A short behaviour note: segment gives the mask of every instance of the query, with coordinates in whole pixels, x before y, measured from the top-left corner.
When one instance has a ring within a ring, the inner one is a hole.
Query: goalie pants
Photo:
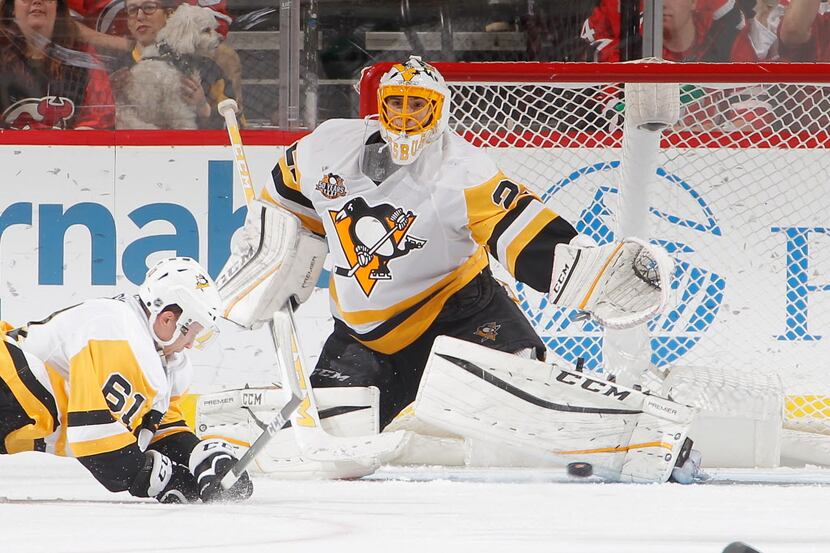
[[[468,284],[449,299],[432,325],[411,345],[391,355],[379,353],[366,347],[349,334],[346,326],[335,318],[334,330],[325,343],[311,380],[313,387],[376,386],[380,392],[380,428],[387,426],[399,412],[414,401],[422,374],[435,338],[442,334],[510,353],[533,347],[541,360],[546,348],[516,303],[486,268]]]

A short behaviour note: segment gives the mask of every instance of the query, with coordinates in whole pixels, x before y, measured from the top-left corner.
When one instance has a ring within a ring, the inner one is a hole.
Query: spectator
[[[754,10],[754,15],[738,35],[732,48],[731,61],[742,62],[775,61],[779,58],[779,48],[777,36],[777,31],[784,9],[776,0],[757,0]]]
[[[695,0],[663,0],[663,58],[672,61],[728,61],[732,45],[737,34],[737,28],[713,24],[713,16],[709,12],[695,10]]]
[[[172,52],[169,59],[162,55],[157,59],[164,59],[176,65],[178,57],[183,59],[186,66],[197,68],[198,80],[191,74],[182,73],[181,97],[184,102],[196,110],[198,128],[222,128],[223,120],[215,108],[219,102],[234,95],[230,81],[215,61],[207,57]],[[127,25],[131,36],[136,42],[136,46],[123,60],[122,67],[113,73],[112,79],[119,105],[126,104],[122,99],[131,78],[130,68],[142,59],[144,50],[151,46],[155,49],[157,36],[175,10],[171,0],[126,0]]]
[[[790,0],[784,11],[778,31],[781,61],[802,62],[830,62],[830,4],[819,0]],[[782,97],[780,102],[783,122],[792,131],[805,130],[812,132],[826,131],[830,124],[830,94],[825,87],[802,85],[788,87],[787,94]]]
[[[86,25],[97,32],[124,38],[129,34],[125,0],[69,0],[71,9],[81,17]],[[187,0],[190,4],[211,9],[218,24],[217,30],[223,37],[227,35],[228,29],[232,20],[227,11],[227,4],[225,0]]]
[[[0,127],[16,129],[108,129],[114,126],[114,102],[108,78],[92,48],[80,39],[77,27],[71,18],[66,0],[0,0],[0,102]]]
[[[78,26],[84,40],[99,49],[105,49],[115,52],[128,52],[134,48],[136,42],[129,38],[130,34],[124,0],[68,0],[72,13],[79,19]],[[241,62],[236,52],[230,47],[223,43],[216,49],[212,57],[232,83],[235,97],[241,104]],[[189,4],[210,9],[217,23],[217,30],[223,38],[227,35],[232,18],[228,15],[227,0],[184,0]]]
[[[779,30],[781,57],[789,61],[802,62],[830,62],[830,7],[827,2],[822,2],[818,0],[791,0],[782,17]]]
[[[664,36],[663,59],[675,61],[728,61],[731,48],[736,35],[743,26],[743,15],[733,0],[664,0],[663,15]],[[594,61],[621,61],[619,51],[621,22],[620,21],[620,0],[600,0],[599,4],[584,23],[581,35],[594,49]]]
[[[82,40],[95,47],[99,52],[104,51],[129,51],[131,47],[130,41],[124,36],[117,36],[110,34],[106,34],[98,31],[92,26],[88,26],[83,16],[83,0],[68,0],[70,13],[75,20]],[[123,0],[118,0],[119,5],[123,5]]]

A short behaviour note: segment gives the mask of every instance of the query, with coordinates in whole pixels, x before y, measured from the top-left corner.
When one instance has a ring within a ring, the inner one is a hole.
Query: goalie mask
[[[450,109],[450,92],[441,74],[432,66],[424,62],[417,56],[412,56],[403,64],[396,64],[381,78],[378,93],[378,108],[381,136],[388,143],[392,161],[399,165],[407,165],[415,161],[425,147],[439,138],[447,128]]]
[[[185,257],[174,257],[160,261],[148,271],[144,283],[140,286],[138,295],[143,305],[149,313],[149,322],[150,330],[156,342],[162,346],[170,345],[181,336],[186,335],[194,329],[196,323],[201,326],[193,343],[194,347],[202,348],[219,332],[216,323],[217,316],[221,313],[221,300],[215,283],[204,269],[193,259]],[[167,307],[173,305],[178,306],[182,311],[176,323],[176,330],[168,341],[160,339],[154,329],[154,324],[159,314]]]

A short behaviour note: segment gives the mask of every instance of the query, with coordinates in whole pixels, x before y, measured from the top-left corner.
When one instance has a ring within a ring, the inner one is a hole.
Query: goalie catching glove
[[[292,298],[298,303],[304,302],[311,294],[322,271],[327,249],[325,240],[312,234],[302,227],[297,217],[281,208],[255,200],[250,206],[245,225],[232,242],[232,253],[216,281],[223,301],[223,316],[247,328],[254,328],[271,319],[272,314],[281,308]]]
[[[629,328],[644,323],[665,310],[668,300],[670,278],[673,268],[673,260],[663,248],[634,238],[627,239],[602,246],[583,247],[574,243],[556,245],[551,287],[549,297],[556,306],[582,310],[587,312],[602,325],[609,328]]]

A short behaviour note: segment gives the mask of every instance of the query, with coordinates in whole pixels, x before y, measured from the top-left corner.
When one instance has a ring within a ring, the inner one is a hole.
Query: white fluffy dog
[[[197,128],[196,106],[189,105],[183,98],[182,77],[187,76],[201,84],[197,61],[199,57],[209,57],[220,43],[220,35],[216,32],[217,22],[210,9],[182,3],[170,17],[158,34],[155,43],[143,49],[141,60],[130,69],[130,76],[118,97],[118,106],[116,124],[117,128],[132,129],[193,129]]]

